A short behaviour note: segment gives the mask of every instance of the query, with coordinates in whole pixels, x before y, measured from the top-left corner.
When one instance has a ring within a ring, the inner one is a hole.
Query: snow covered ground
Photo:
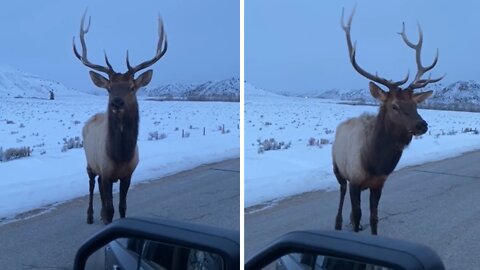
[[[333,100],[311,99],[279,96],[256,88],[246,83],[245,94],[245,207],[268,203],[293,195],[316,190],[327,190],[338,189],[338,184],[332,172],[331,151],[331,143],[334,139],[336,126],[342,121],[366,112],[377,113],[378,107],[372,106],[355,106],[338,104]],[[429,125],[429,131],[424,135],[414,139],[408,148],[404,152],[397,169],[455,156],[473,150],[480,149],[480,135],[476,135],[471,132],[462,132],[467,128],[475,128],[480,131],[480,114],[476,113],[446,111],[420,110],[419,112]],[[277,142],[291,143],[290,148],[260,153],[258,140],[263,141],[272,138]],[[327,143],[319,146],[307,146],[310,138]]]
[[[0,163],[0,221],[11,219],[17,214],[47,205],[51,205],[77,197],[88,194],[88,182],[84,152],[82,148],[71,149],[65,152],[61,151],[65,140],[81,136],[81,130],[85,121],[92,115],[106,109],[107,97],[100,97],[67,90],[68,95],[57,91],[54,101],[35,98],[0,98],[0,146],[4,151],[9,148],[27,146],[33,150],[30,157]],[[239,157],[239,103],[207,102],[163,102],[139,100],[140,114],[139,148],[140,162],[133,176],[133,184],[171,174],[207,163],[215,162],[230,158]],[[165,138],[157,140],[149,140],[151,132],[158,132],[159,137],[164,134]],[[182,129],[189,136],[182,138]],[[205,127],[206,136],[202,135]],[[221,131],[223,125],[225,132]]]

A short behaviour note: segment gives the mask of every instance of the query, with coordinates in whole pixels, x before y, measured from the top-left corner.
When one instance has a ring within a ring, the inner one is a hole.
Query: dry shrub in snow
[[[321,147],[321,145],[325,145],[330,143],[331,142],[327,139],[321,138],[322,139],[317,139],[313,137],[311,137],[308,141],[307,146],[316,146]]]
[[[457,134],[457,131],[453,130],[451,130],[447,132],[447,135],[452,136]]]
[[[19,148],[9,148],[4,151],[3,148],[0,148],[0,161],[4,162],[7,161],[21,158],[30,156],[31,152],[31,151],[30,147],[21,147]]]
[[[472,128],[466,127],[468,128],[462,129],[462,133],[467,133],[471,132],[473,134],[477,135],[479,134],[479,130],[478,132],[477,128]]]
[[[334,133],[334,130],[328,129],[329,128],[324,128],[325,135],[326,134],[330,134]]]
[[[286,149],[290,148],[291,144],[291,142],[286,143],[282,141],[283,142],[278,142],[273,138],[269,138],[271,139],[266,139],[262,142],[261,138],[260,140],[259,138],[257,141],[259,147],[257,152],[260,154],[260,153],[264,153],[266,151],[270,151],[277,150]]]
[[[321,138],[320,141],[321,146],[322,145],[328,144],[331,142],[327,139]]]
[[[156,132],[149,132],[149,135],[148,140],[152,141],[153,140],[161,140],[166,138],[168,136],[164,133],[158,133],[158,131],[154,131]]]
[[[82,148],[83,147],[83,143],[80,138],[81,137],[76,136],[75,138],[63,138],[64,143],[61,149],[62,152],[65,152],[69,150],[70,149],[78,148]]]

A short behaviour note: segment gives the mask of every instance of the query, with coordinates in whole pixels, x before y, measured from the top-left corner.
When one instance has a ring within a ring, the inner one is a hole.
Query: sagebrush
[[[9,148],[5,150],[4,150],[0,146],[0,161],[3,162],[30,156],[31,152],[31,148],[29,147]]]
[[[263,140],[259,139],[257,141],[259,147],[257,152],[260,154],[265,152],[266,151],[271,151],[276,150],[287,149],[291,147],[291,142],[285,143],[284,141],[278,142],[273,138],[269,138],[271,139],[266,139],[262,141]]]
[[[63,138],[64,143],[61,149],[62,152],[65,152],[71,149],[78,148],[82,148],[83,146],[83,142],[80,138],[80,137],[77,136],[73,138]]]

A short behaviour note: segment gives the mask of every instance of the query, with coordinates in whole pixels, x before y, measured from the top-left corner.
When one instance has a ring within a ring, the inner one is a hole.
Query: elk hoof
[[[105,226],[106,225],[107,225],[111,223],[113,221],[106,219],[102,219],[102,220]]]
[[[335,230],[340,230],[342,229],[342,225],[343,221],[341,216],[337,216],[336,219],[335,226]]]
[[[87,224],[93,224],[93,217],[87,217]]]
[[[352,223],[350,223],[350,225],[352,229],[354,232],[363,231],[364,229],[364,228],[360,223],[358,226],[358,231]]]

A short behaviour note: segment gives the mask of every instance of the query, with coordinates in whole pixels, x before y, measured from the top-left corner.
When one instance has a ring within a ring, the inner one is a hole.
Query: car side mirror
[[[439,256],[431,249],[423,245],[385,237],[340,231],[299,231],[285,234],[250,259],[245,266],[245,270],[262,269],[277,269],[281,270],[294,269],[323,269],[327,270],[352,269],[358,270],[377,269],[412,270],[441,270],[445,268]]]
[[[240,245],[239,232],[201,225],[169,220],[148,218],[124,218],[111,223],[87,240],[78,250],[75,257],[74,270],[87,269],[136,269],[140,266],[144,269],[201,269],[205,268],[215,270],[221,270],[240,269]]]

